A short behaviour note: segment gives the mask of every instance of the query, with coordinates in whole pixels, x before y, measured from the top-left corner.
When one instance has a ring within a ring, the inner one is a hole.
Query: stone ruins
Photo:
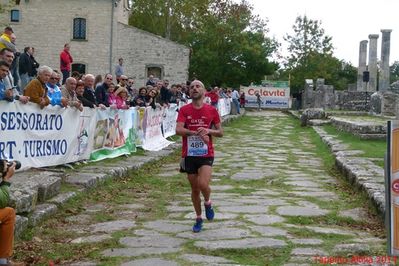
[[[369,34],[369,40],[361,40],[359,48],[359,61],[357,79],[357,83],[349,85],[347,90],[341,91],[336,91],[333,86],[324,84],[324,79],[318,79],[315,85],[312,79],[306,79],[302,97],[301,109],[314,108],[333,109],[355,111],[363,111],[388,116],[395,116],[399,117],[399,83],[397,82],[390,85],[390,72],[389,65],[391,29],[382,29],[380,62],[379,66],[380,68],[378,76],[377,57],[377,45],[379,34]]]

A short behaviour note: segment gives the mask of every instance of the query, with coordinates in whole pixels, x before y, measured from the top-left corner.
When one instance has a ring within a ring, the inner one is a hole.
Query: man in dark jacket
[[[33,63],[31,57],[32,51],[32,47],[25,47],[24,49],[24,53],[21,54],[19,58],[19,72],[21,83],[21,91],[23,91],[26,86],[33,78],[33,67],[34,69]]]
[[[109,106],[108,97],[108,90],[109,86],[112,82],[113,78],[111,74],[109,73],[107,74],[106,74],[104,78],[104,82],[100,85],[96,87],[95,92],[96,99],[98,104],[102,104],[107,107]]]

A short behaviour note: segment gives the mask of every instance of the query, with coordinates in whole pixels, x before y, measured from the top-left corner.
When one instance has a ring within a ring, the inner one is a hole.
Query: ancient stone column
[[[368,41],[367,40],[363,40],[360,42],[359,51],[359,63],[358,67],[357,84],[357,91],[363,91],[366,89],[366,85],[363,81],[363,73],[366,69],[367,51],[367,45]]]
[[[377,85],[377,41],[380,35],[376,34],[370,34],[369,37],[369,54],[368,65],[369,77],[369,82],[367,90],[372,92],[376,91]]]
[[[382,34],[381,55],[380,75],[379,78],[379,91],[384,92],[382,91],[386,91],[390,89],[389,79],[390,79],[389,59],[390,53],[390,35],[392,31],[391,29],[383,29],[381,30]]]

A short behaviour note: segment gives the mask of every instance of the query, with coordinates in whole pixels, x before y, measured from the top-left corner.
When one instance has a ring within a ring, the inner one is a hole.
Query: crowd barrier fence
[[[38,105],[33,103],[23,104],[17,101],[12,103],[1,101],[0,106],[1,110],[0,119],[0,159],[15,160],[20,161],[23,169],[53,166],[85,160],[96,161],[119,156],[136,152],[136,147],[141,147],[145,150],[158,151],[173,143],[166,138],[175,135],[176,122],[179,106],[172,104],[168,107],[159,107],[155,109],[150,107],[142,108],[133,107],[127,110],[119,110],[107,108],[106,110],[86,108],[81,112],[75,108],[62,108],[58,106],[49,106],[41,110]],[[224,116],[230,114],[231,108],[231,99],[220,99],[218,105],[219,115]]]

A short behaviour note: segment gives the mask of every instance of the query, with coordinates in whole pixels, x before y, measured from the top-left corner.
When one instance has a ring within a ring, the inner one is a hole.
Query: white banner
[[[161,128],[163,117],[164,110],[160,108],[153,109],[152,107],[147,107],[145,111],[143,122],[144,140],[143,149],[151,151],[158,151],[166,147],[172,143],[164,138],[162,134]]]
[[[230,114],[231,110],[231,98],[220,98],[218,102],[218,110],[221,117],[225,116]]]
[[[81,112],[75,108],[62,108],[58,106],[49,106],[44,109],[40,109],[38,105],[33,103],[23,104],[17,101],[12,103],[1,101],[0,104],[1,111],[0,122],[1,133],[0,134],[0,159],[16,160],[20,161],[23,169],[31,167],[42,167],[63,164],[89,158],[93,136],[90,133],[89,128],[93,125],[92,122],[95,118],[95,112],[91,110],[87,110]]]
[[[167,138],[176,134],[176,122],[178,114],[178,108],[176,104],[170,104],[169,108],[165,108],[164,111],[164,116],[162,122],[162,129],[164,138]]]
[[[260,103],[260,108],[268,108],[285,109],[290,108],[290,90],[287,82],[283,81],[270,81],[260,86],[253,86],[247,87],[241,86],[241,91],[244,91],[245,95],[245,106],[258,108]]]

